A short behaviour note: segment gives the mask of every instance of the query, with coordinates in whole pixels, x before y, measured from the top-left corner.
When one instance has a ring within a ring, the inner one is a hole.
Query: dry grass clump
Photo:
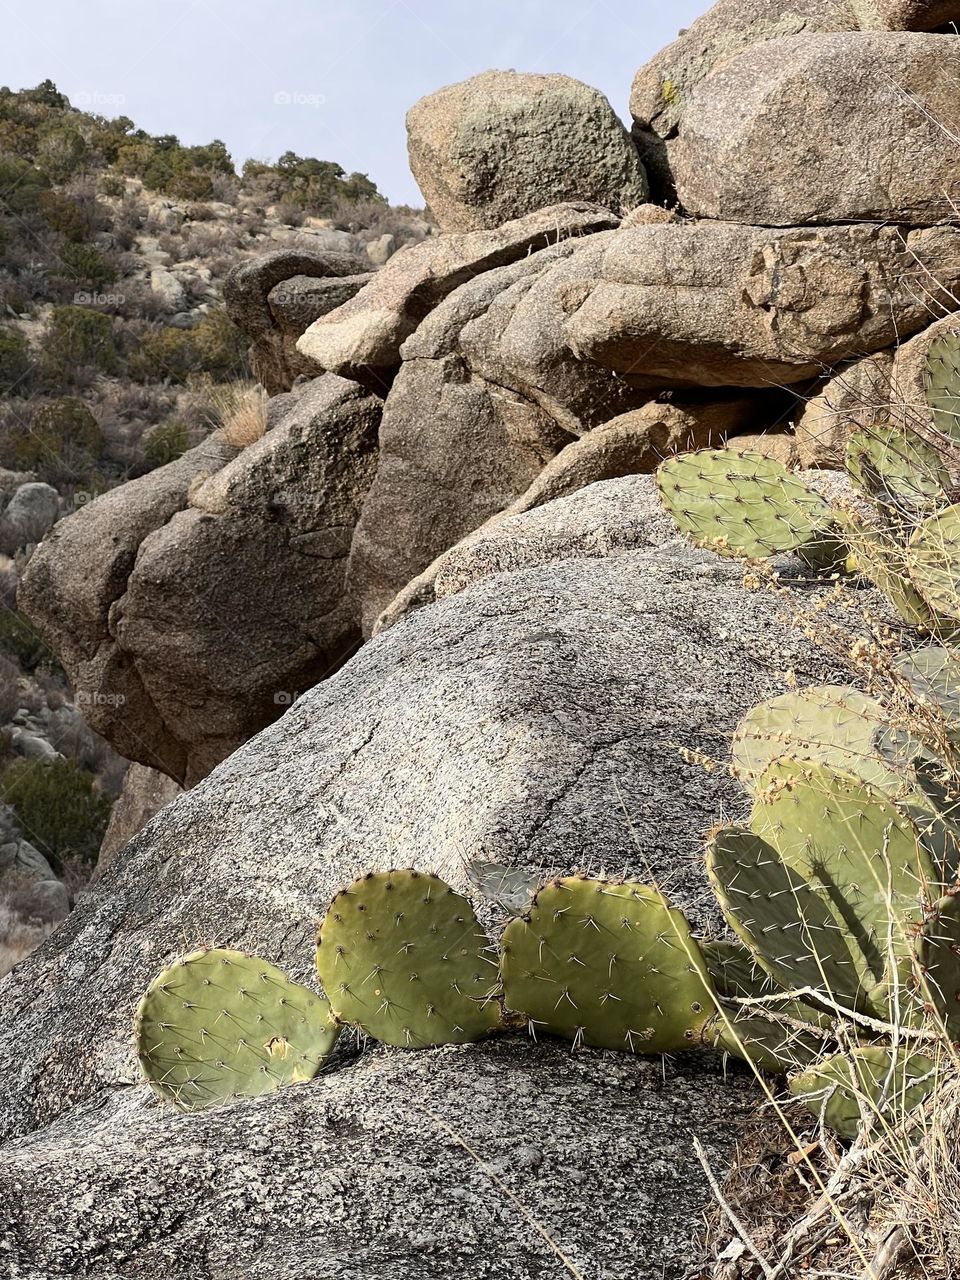
[[[209,398],[213,413],[211,422],[219,425],[222,437],[229,444],[242,450],[258,440],[265,434],[267,417],[267,397],[262,387],[257,384],[237,381],[223,384],[211,384]]]

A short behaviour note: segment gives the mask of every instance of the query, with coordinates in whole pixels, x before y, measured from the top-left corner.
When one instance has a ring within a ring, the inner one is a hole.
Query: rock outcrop
[[[960,198],[960,167],[957,156],[960,108],[956,87],[960,72],[960,41],[950,36],[871,32],[796,36],[766,41],[725,62],[692,93],[681,134],[668,148],[675,190],[680,203],[693,216],[772,226],[789,226],[861,221],[895,221],[918,227],[954,217]]]
[[[525,1227],[490,1232],[488,1185],[456,1134],[492,1166],[588,1268],[618,1280],[659,1277],[665,1256],[678,1275],[693,1256],[691,1221],[708,1194],[689,1144],[693,1129],[707,1133],[721,1167],[747,1102],[740,1083],[722,1087],[708,1058],[662,1067],[649,1061],[577,1055],[516,1040],[423,1054],[379,1048],[355,1062],[348,1045],[325,1079],[207,1117],[186,1119],[147,1100],[130,1057],[129,1023],[139,992],[170,954],[205,938],[256,949],[303,979],[311,972],[313,920],[335,889],[359,870],[416,862],[469,892],[468,861],[477,855],[542,875],[569,866],[658,877],[702,929],[717,921],[700,862],[701,839],[722,805],[735,814],[743,803],[732,780],[684,761],[684,745],[719,754],[743,709],[782,688],[787,669],[812,680],[834,675],[830,662],[791,626],[775,596],[744,590],[737,565],[678,543],[646,477],[608,482],[517,519],[540,525],[558,515],[553,552],[519,573],[495,569],[378,639],[160,815],[128,845],[53,938],[5,981],[0,1020],[0,1198],[6,1207],[0,1236],[7,1260],[18,1267],[64,1265],[93,1277],[142,1276],[161,1263],[172,1280],[207,1280],[228,1273],[252,1277],[279,1258],[311,1275],[409,1275],[412,1256],[448,1275],[451,1258],[474,1274],[502,1274],[504,1251],[531,1275],[552,1275],[555,1263]],[[620,1225],[611,1234],[561,1225],[604,1143],[603,1211]],[[608,522],[633,533],[606,556],[577,544],[576,528]],[[545,1108],[562,1116],[576,1097],[575,1135],[539,1142]],[[650,1133],[643,1185],[636,1178],[636,1133]],[[240,1151],[245,1174],[235,1196],[223,1178]],[[623,1121],[600,1118],[615,1086]],[[303,1197],[303,1167],[311,1167],[311,1195]]]
[[[623,228],[608,240],[598,261],[585,247],[580,281],[575,258],[565,274],[569,314],[564,331],[572,351],[582,359],[597,362],[632,380],[638,376],[685,385],[764,387],[800,382],[849,357],[881,349],[927,326],[932,312],[956,310],[960,293],[960,228],[947,225],[906,232],[895,226],[863,224],[773,230],[724,222],[701,221]]]
[[[907,413],[896,395],[918,398],[917,372],[893,379],[894,344],[917,353],[931,324],[959,313],[960,231],[954,211],[957,35],[932,33],[960,15],[956,0],[723,0],[637,75],[633,98],[636,136],[659,166],[657,198],[677,205],[652,204],[634,147],[603,96],[569,79],[493,72],[445,89],[415,105],[409,118],[413,166],[445,230],[394,252],[386,242],[361,255],[355,238],[309,219],[315,251],[281,250],[236,269],[226,287],[228,306],[253,342],[255,363],[268,392],[295,391],[329,417],[317,465],[324,470],[341,423],[319,390],[322,371],[352,379],[383,403],[380,433],[345,470],[362,475],[344,512],[307,462],[295,498],[313,524],[297,524],[281,494],[279,520],[293,541],[274,543],[278,514],[269,501],[224,512],[221,474],[244,472],[254,455],[228,466],[215,436],[202,452],[53,530],[24,588],[24,600],[83,692],[95,726],[127,755],[180,781],[199,777],[313,679],[336,667],[354,644],[433,599],[435,571],[445,554],[487,524],[602,478],[652,468],[659,452],[715,436],[675,417],[700,404],[746,401],[721,439],[745,432],[789,463],[836,467],[852,427]],[[314,602],[277,611],[284,622],[263,626],[270,554],[284,558],[334,527],[350,552],[316,556],[313,579],[291,574],[288,589]],[[97,555],[101,536],[118,543],[122,570],[93,567],[82,587],[67,579]],[[269,403],[267,440],[274,439],[290,402],[277,393]],[[231,674],[227,628],[250,676]],[[229,581],[214,566],[227,550],[241,568]]]
[[[288,391],[297,376],[317,376],[323,369],[296,350],[296,340],[317,317],[345,303],[369,281],[371,263],[355,254],[334,250],[326,252],[280,249],[240,264],[227,275],[222,289],[227,313],[251,342],[249,354],[252,370],[270,395]]]
[[[786,37],[824,33],[868,31],[932,31],[960,17],[958,0],[720,0],[669,45],[638,71],[633,83],[630,102],[635,141],[653,179],[657,196],[673,194],[667,151],[668,142],[682,134],[685,120],[692,115],[690,101],[701,82],[725,62],[757,44]],[[809,134],[804,128],[790,130],[790,137]]]
[[[490,71],[422,98],[407,114],[409,165],[431,210],[444,232],[489,229],[562,201],[586,199],[623,214],[644,201],[648,193],[647,178],[633,142],[605,97],[593,88],[564,75],[519,74],[513,71]]]
[[[179,460],[90,504],[40,545],[21,583],[21,604],[59,653],[95,727],[131,758],[189,785],[286,708],[298,694],[336,667],[356,646],[360,634],[344,593],[344,572],[353,529],[375,469],[380,401],[354,384],[328,374],[272,408],[277,425],[242,452],[212,440]]]
[[[186,752],[175,734],[158,716],[136,665],[118,644],[111,628],[111,612],[122,597],[142,542],[187,505],[190,487],[198,477],[208,475],[236,456],[238,450],[213,437],[169,465],[109,492],[54,526],[31,560],[18,591],[18,605],[33,620],[59,658],[81,700],[88,723],[122,754],[182,779],[186,766]]]
[[[0,514],[0,554],[12,554],[39,542],[54,524],[59,516],[60,502],[57,490],[47,483],[27,481],[17,487]]]
[[[382,390],[388,386],[400,364],[402,344],[451,292],[475,277],[523,259],[540,249],[618,225],[618,216],[599,206],[578,202],[552,206],[515,219],[493,229],[441,236],[401,250],[351,302],[320,318],[307,329],[298,343],[299,352],[318,366]]]
[[[475,542],[485,541],[497,524],[604,480],[623,476],[649,474],[671,453],[723,443],[727,436],[750,424],[763,411],[753,398],[735,398],[722,401],[659,404],[653,402],[617,417],[565,445],[521,495],[440,555],[408,582],[373,622],[373,634],[386,629],[411,611],[434,601],[437,576],[446,572],[449,561],[461,558]],[[364,621],[369,628],[372,607]]]
[[[183,790],[173,779],[155,769],[133,762],[128,768],[120,795],[113,807],[99,853],[95,875],[100,876],[119,851],[163,808],[174,800]]]

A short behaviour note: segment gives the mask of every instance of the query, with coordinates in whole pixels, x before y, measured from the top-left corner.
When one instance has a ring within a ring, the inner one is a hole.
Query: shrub
[[[18,391],[22,393],[25,389],[25,380],[30,367],[30,360],[28,346],[23,336],[15,330],[5,327],[0,329],[0,392],[8,394]]]
[[[113,282],[116,278],[116,271],[94,245],[68,242],[61,250],[58,256],[72,283],[95,291]]]
[[[141,382],[168,380],[185,384],[191,374],[206,373],[221,380],[243,371],[246,345],[244,337],[222,308],[214,309],[192,329],[161,328],[146,334],[128,360],[128,370],[131,378]]]
[[[243,333],[232,321],[221,306],[211,310],[192,332],[194,336],[199,359],[198,371],[210,373],[214,378],[223,379],[244,372],[247,343]]]
[[[50,187],[50,181],[44,173],[35,166],[17,156],[7,155],[0,155],[0,212],[15,216],[32,213],[37,207],[41,193]]]
[[[168,380],[184,383],[195,367],[195,354],[190,331],[164,327],[149,331],[143,337],[135,351],[128,357],[128,371],[131,378],[139,382],[148,382]]]
[[[81,169],[90,157],[89,149],[83,135],[76,129],[57,119],[44,126],[40,132],[36,159],[39,168],[56,182],[64,182]]]
[[[54,307],[43,343],[42,371],[46,380],[56,386],[72,383],[76,366],[92,366],[105,373],[116,374],[120,368],[110,317],[92,309],[80,306],[62,305]]]
[[[85,404],[75,398],[66,397],[42,403],[35,413],[31,424],[21,423],[8,430],[4,450],[12,463],[18,469],[35,471],[43,480],[56,484],[86,480],[103,452],[104,439],[96,419]]]
[[[144,453],[149,464],[153,468],[165,465],[179,458],[189,448],[189,435],[185,424],[178,422],[171,422],[154,428],[144,440]]]
[[[41,191],[38,201],[38,207],[45,220],[51,228],[69,240],[79,243],[88,240],[94,229],[94,210],[89,202],[72,199],[60,192],[52,190]]]
[[[93,860],[98,852],[110,813],[110,801],[94,789],[92,775],[69,759],[54,759],[40,764],[31,760],[13,760],[0,775],[0,801],[11,806],[28,839],[42,852],[58,861],[72,856]]]
[[[58,661],[31,623],[21,614],[14,609],[4,608],[0,610],[0,651],[9,655],[21,670],[31,673],[40,670],[51,672],[60,672]]]
[[[101,194],[114,198],[123,198],[126,192],[126,184],[122,176],[111,172],[100,174],[98,181],[98,187]]]
[[[0,653],[0,724],[8,724],[19,708],[20,704],[18,684],[19,678],[19,669],[16,664]]]
[[[213,184],[209,174],[197,172],[188,172],[174,175],[165,188],[167,193],[178,198],[193,201],[211,199],[213,195]]]

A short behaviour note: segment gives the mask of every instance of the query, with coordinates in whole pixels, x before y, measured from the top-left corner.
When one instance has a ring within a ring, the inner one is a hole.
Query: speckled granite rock
[[[466,860],[476,854],[541,874],[570,867],[657,877],[701,929],[718,922],[700,863],[702,836],[721,810],[737,814],[743,801],[731,780],[683,761],[681,744],[721,755],[733,724],[750,704],[781,689],[787,667],[802,681],[832,677],[830,662],[783,620],[776,597],[743,590],[740,566],[671,541],[607,558],[569,559],[485,578],[370,642],[353,660],[171,805],[117,855],[92,896],[0,988],[0,1242],[11,1274],[25,1280],[62,1276],[232,1280],[301,1275],[376,1280],[460,1276],[542,1280],[559,1275],[557,1259],[484,1170],[492,1168],[587,1273],[609,1280],[652,1280],[683,1273],[706,1192],[689,1140],[702,1132],[720,1166],[754,1090],[724,1084],[708,1056],[680,1066],[586,1054],[514,1040],[424,1054],[378,1049],[356,1064],[346,1048],[327,1079],[195,1119],[156,1109],[136,1080],[128,1028],[145,982],[179,949],[206,938],[256,950],[310,981],[313,922],[335,889],[362,869],[418,862],[469,892]],[[483,1165],[459,1145],[444,1123],[474,1147]]]

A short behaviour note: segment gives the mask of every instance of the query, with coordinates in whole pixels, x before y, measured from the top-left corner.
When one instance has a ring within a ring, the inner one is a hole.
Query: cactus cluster
[[[925,375],[932,426],[877,427],[855,431],[847,442],[846,469],[862,500],[855,508],[834,506],[781,464],[759,454],[709,449],[670,458],[659,467],[657,478],[662,501],[680,530],[697,544],[727,555],[755,560],[790,553],[798,554],[812,570],[842,570],[868,578],[885,594],[904,621],[950,639],[960,621],[960,505],[954,505],[955,485],[943,456],[955,456],[960,439],[960,332],[943,336],[931,345]]]
[[[136,1014],[136,1042],[143,1073],[158,1094],[186,1111],[253,1096],[320,1074],[344,1026],[401,1049],[465,1043],[517,1028],[587,1046],[639,1054],[717,1049],[789,1078],[789,1088],[830,1128],[851,1137],[865,1124],[891,1124],[924,1105],[960,1046],[960,802],[952,787],[960,767],[960,651],[932,645],[901,654],[892,664],[917,711],[909,730],[896,728],[885,705],[854,689],[824,686],[782,694],[749,711],[733,735],[731,769],[751,796],[748,820],[714,830],[706,844],[706,870],[731,936],[702,940],[656,887],[566,875],[541,885],[522,871],[482,858],[466,865],[488,916],[509,917],[498,946],[490,941],[470,903],[435,875],[412,869],[367,874],[334,896],[319,930],[315,961],[324,996],[292,983],[270,963],[235,951],[203,949],[176,961],[153,981]],[[856,567],[885,589],[907,621],[951,635],[960,614],[960,506],[950,506],[950,481],[930,440],[892,432],[857,433],[849,442],[849,474],[878,514],[874,523],[835,508],[769,459],[720,451],[674,458],[659,469],[660,491],[681,528],[702,545],[749,558],[798,551],[812,568]],[[928,373],[930,404],[941,435],[960,442],[960,339],[947,337],[933,348]]]
[[[925,1102],[940,1070],[923,1049],[934,1027],[960,1042],[960,897],[950,891],[956,870],[938,857],[940,847],[910,815],[906,777],[876,754],[874,778],[834,768],[835,749],[851,736],[845,717],[834,717],[838,744],[830,741],[830,714],[845,708],[839,689],[820,689],[802,707],[797,759],[787,727],[775,730],[781,754],[748,773],[754,800],[748,824],[719,828],[708,841],[705,867],[733,937],[698,940],[686,919],[657,889],[633,882],[561,877],[541,886],[523,914],[508,920],[497,949],[485,935],[470,904],[435,875],[411,869],[368,874],[334,896],[319,931],[316,963],[326,998],[290,982],[270,964],[229,950],[198,951],[174,963],[152,983],[136,1015],[137,1046],[144,1075],[161,1096],[188,1111],[252,1096],[319,1074],[345,1025],[402,1049],[464,1043],[520,1027],[587,1046],[644,1054],[711,1048],[743,1058],[759,1070],[790,1075],[790,1089],[838,1132],[850,1137],[864,1120],[886,1119]],[[747,717],[758,744],[760,725],[777,723],[781,698]],[[865,762],[871,743],[861,736],[855,744]],[[817,707],[824,716],[820,730],[810,716]]]
[[[471,1042],[518,1027],[588,1046],[642,1054],[711,1049],[741,1057],[759,1070],[789,1075],[791,1091],[840,1134],[851,1137],[862,1123],[887,1123],[926,1102],[942,1073],[928,1046],[960,1043],[960,807],[932,737],[894,731],[881,704],[852,689],[824,686],[777,696],[748,713],[733,736],[733,770],[752,796],[748,821],[714,830],[706,844],[706,872],[732,936],[703,940],[657,889],[637,883],[568,876],[546,882],[530,897],[528,876],[508,885],[522,906],[503,907],[508,868],[486,862],[470,871],[501,916],[515,910],[495,947],[468,901],[433,874],[410,869],[368,874],[335,895],[320,926],[315,962],[325,997],[290,982],[272,964],[231,950],[197,951],[175,962],[150,985],[136,1018],[137,1047],[144,1075],[160,1096],[189,1111],[311,1079],[325,1067],[344,1025],[402,1049]],[[916,696],[942,718],[949,736],[960,731],[960,654],[932,646],[902,655],[895,665]]]

